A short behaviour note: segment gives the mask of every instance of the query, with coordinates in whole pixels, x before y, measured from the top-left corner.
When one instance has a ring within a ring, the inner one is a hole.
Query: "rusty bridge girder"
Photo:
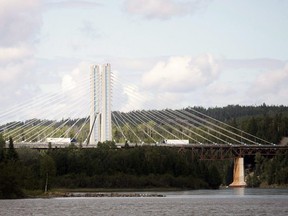
[[[201,160],[224,160],[236,158],[236,157],[253,156],[259,153],[264,156],[284,155],[288,154],[288,146],[279,146],[281,145],[273,146],[262,146],[248,145],[244,146],[236,145],[204,145],[206,146],[200,145],[185,145],[187,146],[178,147],[181,149],[185,151],[191,151],[192,157],[196,157],[200,159]]]

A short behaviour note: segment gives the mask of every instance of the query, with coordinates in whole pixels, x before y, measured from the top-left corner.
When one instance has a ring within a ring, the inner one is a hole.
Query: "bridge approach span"
[[[139,144],[131,143],[128,145],[130,149],[131,148],[143,146],[166,147],[173,148],[178,148],[179,153],[186,151],[191,151],[192,157],[198,157],[202,160],[221,160],[232,159],[237,157],[252,156],[257,154],[255,153],[259,153],[264,156],[273,156],[279,154],[288,154],[288,145],[242,145],[238,145],[216,144],[218,145],[204,144],[201,145],[197,144],[184,144],[180,145],[166,144]],[[14,143],[14,148],[27,148],[43,150],[51,148],[53,149],[60,148],[67,148],[72,144],[54,143],[40,142],[36,143],[24,142],[22,143]],[[98,145],[81,145],[78,143],[73,143],[74,147],[85,148],[96,148]],[[117,148],[122,149],[126,146],[123,144],[117,143],[116,146]],[[8,148],[8,144],[6,144],[6,148]]]

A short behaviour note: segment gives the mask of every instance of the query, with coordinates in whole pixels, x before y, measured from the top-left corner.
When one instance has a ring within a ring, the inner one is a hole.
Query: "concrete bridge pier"
[[[233,182],[228,186],[233,187],[245,187],[246,185],[244,171],[244,159],[243,157],[239,157],[234,159],[234,165],[233,178]]]

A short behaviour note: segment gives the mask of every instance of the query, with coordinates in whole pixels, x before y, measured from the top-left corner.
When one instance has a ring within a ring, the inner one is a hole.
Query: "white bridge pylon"
[[[95,145],[99,142],[112,141],[112,134],[111,111],[111,95],[112,91],[111,84],[111,67],[109,63],[101,65],[92,65],[90,71],[90,131],[89,144]]]

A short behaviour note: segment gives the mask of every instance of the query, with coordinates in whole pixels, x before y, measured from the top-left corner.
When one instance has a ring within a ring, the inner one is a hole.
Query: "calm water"
[[[6,200],[0,200],[0,216],[30,216],[35,215],[39,216],[46,215],[86,215],[153,215],[244,215],[257,215],[288,216],[288,189],[224,189],[222,190],[202,190],[174,192],[159,192],[167,197],[151,198],[144,197],[136,198],[68,198],[36,199]]]

